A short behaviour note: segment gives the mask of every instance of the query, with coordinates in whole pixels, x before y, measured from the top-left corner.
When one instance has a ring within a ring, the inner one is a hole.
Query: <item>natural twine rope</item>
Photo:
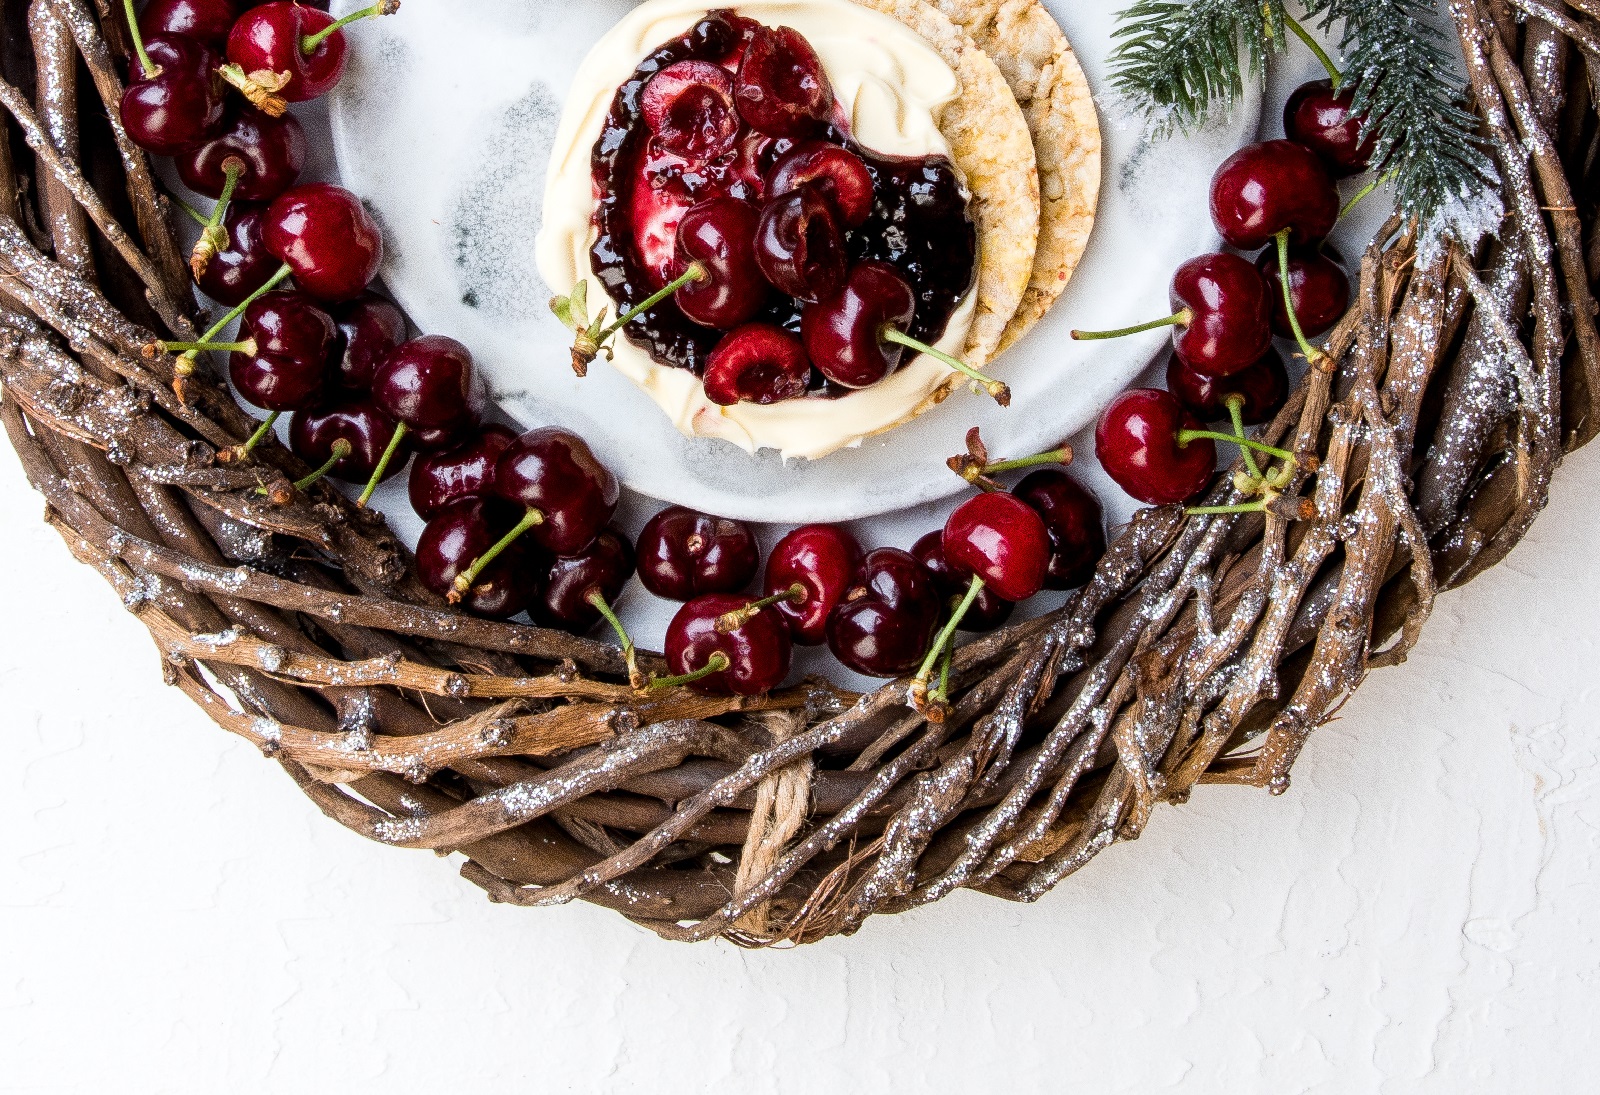
[[[810,754],[768,775],[758,785],[751,815],[749,835],[743,847],[735,884],[735,898],[741,897],[772,869],[804,824],[810,812],[811,788],[814,762]],[[766,901],[757,905],[735,922],[734,927],[756,939],[771,939],[777,931],[772,914],[772,902]],[[806,730],[804,715],[791,711],[776,711],[757,716],[772,733],[774,745]]]

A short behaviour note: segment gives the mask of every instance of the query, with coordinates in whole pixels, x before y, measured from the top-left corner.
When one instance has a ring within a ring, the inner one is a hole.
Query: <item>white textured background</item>
[[[1188,807],[1160,809],[1141,841],[1116,847],[1034,907],[961,894],[906,917],[873,919],[858,936],[784,953],[666,944],[610,913],[580,905],[540,912],[494,907],[434,856],[376,848],[323,819],[280,772],[160,683],[156,655],[142,628],[44,526],[10,448],[0,445],[0,570],[6,589],[0,652],[0,1092],[424,1092],[482,1090],[693,1092],[1013,1091],[1152,1092],[1574,1092],[1595,1090],[1600,999],[1596,666],[1600,626],[1600,450],[1580,454],[1558,472],[1550,510],[1506,563],[1442,602],[1409,665],[1377,674],[1304,752],[1288,795],[1203,787]]]

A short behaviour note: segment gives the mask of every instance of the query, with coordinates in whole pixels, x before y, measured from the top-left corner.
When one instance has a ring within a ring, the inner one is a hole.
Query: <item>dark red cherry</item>
[[[860,567],[863,552],[854,537],[840,525],[814,524],[799,527],[784,536],[773,549],[767,561],[763,586],[764,597],[790,590],[798,583],[807,591],[802,601],[778,601],[772,609],[784,618],[794,641],[802,646],[819,646],[825,642],[827,620],[834,607],[844,598]]]
[[[337,84],[345,69],[347,48],[343,31],[336,31],[321,40],[309,54],[302,47],[303,40],[331,27],[336,20],[326,12],[287,0],[255,6],[242,14],[231,30],[227,44],[228,60],[249,74],[260,71],[289,75],[289,80],[276,94],[290,102],[308,101],[326,94]]]
[[[138,25],[141,36],[146,39],[159,35],[176,35],[193,39],[219,52],[224,46],[231,28],[238,17],[239,5],[230,0],[150,0],[139,14]]]
[[[241,395],[256,407],[275,412],[305,410],[319,402],[326,387],[329,364],[338,333],[329,315],[298,292],[271,292],[255,300],[245,311],[240,329],[241,339],[255,342],[255,351],[230,353],[230,377]]]
[[[735,612],[749,604],[748,598],[730,594],[708,594],[686,603],[679,609],[667,629],[664,653],[672,673],[683,676],[703,670],[718,653],[727,660],[727,668],[693,681],[688,687],[705,694],[758,695],[780,686],[788,674],[792,657],[792,646],[789,634],[780,617],[768,608],[751,615],[739,626],[723,631],[717,623],[726,613]]]
[[[800,338],[789,331],[771,324],[752,323],[728,332],[708,357],[703,378],[706,397],[717,405],[730,406],[740,401],[765,405],[804,395],[810,373],[810,364]]]
[[[1216,470],[1216,446],[1210,439],[1196,439],[1180,444],[1179,431],[1202,428],[1200,424],[1173,395],[1158,389],[1134,388],[1121,393],[1103,412],[1096,428],[1096,456],[1106,472],[1132,497],[1147,504],[1162,505],[1186,502],[1206,489]]]
[[[807,140],[799,143],[777,159],[765,178],[765,195],[770,199],[785,195],[807,184],[814,184],[832,201],[844,226],[848,228],[859,228],[871,215],[874,202],[874,188],[871,174],[860,157],[842,146],[819,140]]]
[[[913,545],[911,552],[929,572],[947,610],[953,610],[964,598],[970,582],[970,574],[962,574],[950,565],[943,552],[942,531],[934,531],[922,537]],[[1004,600],[986,586],[981,590],[959,625],[960,629],[971,632],[991,631],[1005,623],[1013,613],[1015,603]]]
[[[1192,316],[1189,325],[1174,327],[1173,340],[1175,350],[1195,371],[1220,376],[1250,366],[1271,344],[1271,303],[1267,286],[1258,271],[1245,259],[1226,253],[1214,253],[1188,260],[1175,271],[1168,296],[1174,311],[1188,309]]]
[[[551,567],[541,595],[533,604],[532,615],[538,624],[580,634],[590,631],[601,619],[602,615],[591,599],[597,593],[609,606],[617,599],[634,571],[634,553],[625,535],[613,526],[601,532],[585,549],[576,555],[556,558]]]
[[[373,376],[371,392],[378,407],[390,417],[409,428],[418,447],[429,450],[446,447],[480,421],[488,399],[466,346],[445,336],[425,335],[401,344],[383,360]]]
[[[886,326],[908,331],[914,315],[916,300],[912,287],[894,267],[886,263],[870,260],[857,263],[850,271],[844,284],[835,294],[803,308],[801,330],[808,358],[831,381],[846,388],[863,389],[884,379],[899,366],[905,348],[880,337]]]
[[[676,232],[675,255],[680,272],[696,261],[705,271],[704,279],[689,282],[677,290],[673,300],[691,321],[711,328],[730,329],[749,321],[765,306],[770,292],[756,263],[753,248],[760,212],[753,203],[730,197],[716,197],[696,204],[685,213]]]
[[[449,597],[456,579],[515,525],[516,511],[493,498],[471,497],[454,501],[426,525],[417,543],[416,560],[418,575],[423,584],[438,595]],[[459,602],[470,612],[490,618],[506,619],[530,608],[539,592],[540,564],[523,540],[515,541],[485,568]]]
[[[267,250],[263,238],[266,206],[252,203],[232,204],[223,220],[229,241],[228,246],[213,256],[197,283],[203,293],[227,307],[237,307],[269,281],[281,266],[281,261]]]
[[[406,339],[407,325],[403,312],[389,300],[369,291],[350,302],[332,308],[331,313],[342,335],[343,349],[339,360],[336,379],[344,387],[353,391],[368,391],[379,363]]]
[[[820,59],[803,35],[789,27],[771,28],[757,25],[753,30],[735,80],[735,98],[740,115],[751,127],[769,136],[795,138],[817,132],[831,117],[834,110],[834,93]]]
[[[144,48],[154,67],[153,74],[147,74],[136,56],[130,75],[130,81],[120,100],[120,115],[127,134],[141,148],[160,155],[176,155],[207,140],[224,121],[225,87],[215,73],[222,61],[216,52],[197,40],[173,35],[156,35],[145,39]]]
[[[461,444],[443,451],[426,453],[413,463],[408,482],[409,500],[415,512],[426,520],[435,516],[447,505],[459,498],[490,493],[493,485],[494,470],[499,458],[517,435],[511,429],[489,423]]]
[[[810,183],[768,202],[762,211],[755,238],[755,259],[764,277],[780,291],[801,301],[816,301],[834,294],[844,282],[848,260],[843,233],[835,208],[818,184]]]
[[[1004,492],[979,493],[957,507],[945,523],[942,540],[944,555],[957,574],[976,575],[999,596],[1014,603],[1025,600],[1042,589],[1051,553],[1049,538],[1041,516],[1022,500]]]
[[[913,555],[900,549],[881,548],[866,554],[849,588],[829,615],[826,627],[827,644],[836,658],[846,667],[869,676],[898,677],[915,671],[928,651],[938,625],[942,605],[931,575]]]
[[[1289,254],[1290,292],[1302,331],[1308,338],[1324,333],[1333,327],[1348,309],[1350,297],[1349,279],[1338,263],[1320,248],[1292,248]],[[1272,330],[1281,337],[1293,337],[1285,303],[1276,249],[1268,249],[1258,257],[1256,265],[1268,287]]]
[[[739,134],[740,122],[734,102],[733,76],[720,66],[705,61],[685,60],[666,66],[645,84],[640,99],[641,113],[659,145],[669,153],[700,163],[718,158],[732,148]]]
[[[1213,179],[1209,204],[1215,225],[1228,245],[1250,252],[1270,244],[1280,230],[1289,229],[1291,243],[1308,244],[1322,240],[1332,228],[1340,211],[1340,199],[1326,168],[1313,152],[1291,140],[1273,140],[1245,146],[1222,163]]]
[[[232,156],[246,165],[236,184],[232,197],[239,200],[270,202],[295,184],[306,162],[307,147],[303,129],[297,118],[287,114],[275,119],[247,105],[235,105],[221,131],[203,143],[177,157],[175,163],[179,176],[190,189],[213,198],[221,197],[227,179],[223,163]]]
[[[682,602],[707,593],[733,593],[744,589],[754,577],[759,565],[759,550],[753,531],[743,522],[712,516],[680,506],[671,506],[652,516],[639,535],[637,550],[640,580],[652,594]]]
[[[1202,422],[1212,422],[1231,419],[1226,400],[1233,393],[1245,400],[1241,409],[1243,425],[1256,425],[1270,420],[1287,400],[1289,380],[1282,356],[1274,349],[1269,349],[1263,357],[1249,367],[1222,378],[1205,376],[1194,371],[1174,354],[1169,360],[1166,373],[1168,390]]]
[[[1354,92],[1347,88],[1335,92],[1329,78],[1301,84],[1289,97],[1284,110],[1284,125],[1287,138],[1308,148],[1319,157],[1333,178],[1342,178],[1361,173],[1368,168],[1376,143],[1375,133],[1362,140],[1361,133],[1364,117],[1351,114]]]
[[[354,484],[364,484],[370,480],[394,432],[396,424],[386,416],[367,397],[347,397],[312,411],[300,411],[292,417],[289,429],[290,448],[312,468],[319,468],[332,457],[335,441],[344,440],[351,446],[350,453],[336,463],[328,473],[330,477]],[[385,479],[392,477],[404,464],[408,442],[402,442],[402,448],[386,470]]]
[[[1106,548],[1103,512],[1098,499],[1067,473],[1058,469],[1042,468],[1027,475],[1011,492],[1037,512],[1043,521],[1050,543],[1050,552],[1044,585],[1046,589],[1063,590],[1074,589],[1088,582]]]
[[[266,213],[264,237],[268,250],[292,268],[297,287],[319,300],[335,302],[357,298],[377,274],[383,258],[382,238],[377,224],[352,192],[333,184],[317,183],[293,187],[274,200]]]
[[[497,496],[529,511],[537,510],[543,517],[529,534],[554,555],[571,555],[582,551],[612,519],[620,493],[616,478],[599,462],[583,439],[567,431],[547,427],[526,432],[509,444],[496,463],[494,486]]]

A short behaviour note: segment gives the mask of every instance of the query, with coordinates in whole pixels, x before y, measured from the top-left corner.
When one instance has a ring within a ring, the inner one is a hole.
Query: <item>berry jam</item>
[[[708,61],[735,71],[755,23],[725,9],[714,11],[684,35],[656,49],[618,89],[592,156],[598,237],[591,250],[591,269],[622,310],[642,301],[678,275],[672,248],[679,219],[695,203],[723,195],[761,202],[767,169],[794,144],[746,129],[732,150],[709,163],[692,163],[661,148],[642,118],[642,89],[658,71],[682,60]],[[845,234],[850,262],[872,259],[891,263],[909,280],[918,302],[909,334],[929,344],[936,342],[975,279],[978,232],[968,213],[969,196],[950,161],[943,156],[892,158],[878,155],[850,141],[842,111],[836,109],[834,122],[819,137],[848,148],[865,162],[874,184],[874,205],[868,221]],[[724,332],[693,324],[670,298],[629,323],[622,333],[662,365],[688,369],[699,375]],[[774,301],[758,319],[799,332],[800,303],[775,292]],[[813,369],[808,394],[828,397],[844,395]]]

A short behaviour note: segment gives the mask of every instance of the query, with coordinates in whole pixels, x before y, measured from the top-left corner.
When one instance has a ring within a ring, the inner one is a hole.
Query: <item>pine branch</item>
[[[1283,0],[1139,0],[1120,14],[1113,37],[1121,41],[1111,55],[1113,87],[1149,119],[1158,134],[1192,130],[1203,124],[1215,109],[1230,109],[1242,94],[1246,77],[1262,83],[1268,52],[1281,48],[1283,40]]]

